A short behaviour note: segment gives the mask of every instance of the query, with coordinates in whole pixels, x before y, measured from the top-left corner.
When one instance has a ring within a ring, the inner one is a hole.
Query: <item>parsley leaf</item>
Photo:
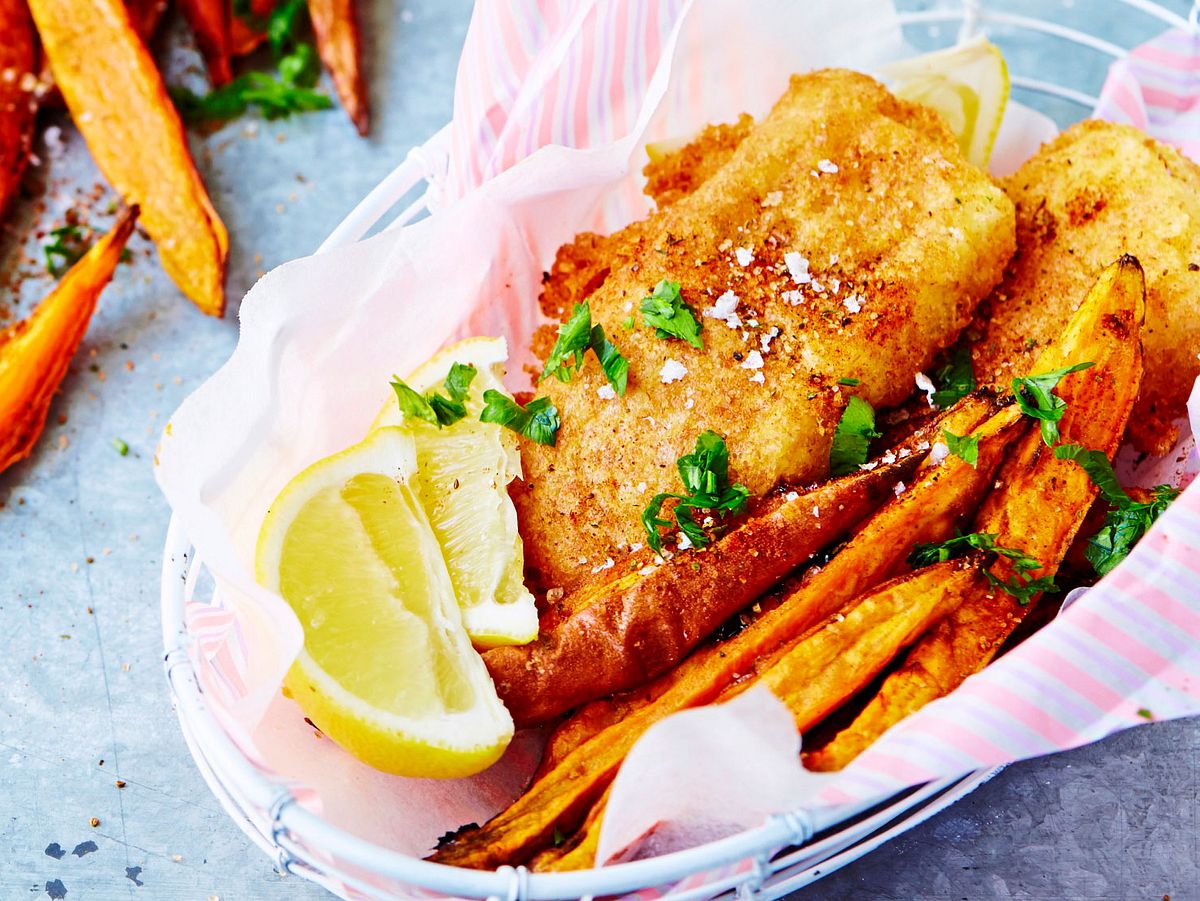
[[[390,383],[396,394],[400,410],[406,418],[423,420],[440,428],[454,424],[468,415],[465,404],[471,382],[477,373],[475,366],[455,362],[443,382],[450,397],[442,395],[433,388],[422,395],[395,376]]]
[[[1052,393],[1062,378],[1069,374],[1087,369],[1095,365],[1093,362],[1086,362],[1034,376],[1015,378],[1012,382],[1012,389],[1019,407],[1025,415],[1039,420],[1043,442],[1051,448],[1057,443],[1059,435],[1058,424],[1061,420],[1066,408],[1066,401]]]
[[[946,409],[976,389],[976,382],[970,349],[964,345],[958,345],[951,353],[949,360],[933,373],[932,380],[937,388],[930,398],[939,409]]]
[[[680,283],[663,279],[655,287],[651,295],[642,300],[640,308],[645,325],[656,328],[656,336],[663,339],[675,338],[683,340],[700,350],[704,347],[700,333],[703,327],[696,315],[695,309],[685,302],[680,295]]]
[[[1055,592],[1058,588],[1052,576],[1033,578],[1031,572],[1041,568],[1041,563],[1021,549],[996,545],[997,534],[976,532],[957,536],[944,542],[924,543],[915,545],[908,558],[909,565],[917,568],[964,556],[974,549],[1009,559],[1014,574],[1008,579],[1001,579],[987,569],[984,573],[989,582],[1012,596],[1023,606],[1029,604],[1037,594]]]
[[[943,428],[942,433],[949,449],[950,453],[961,458],[965,462],[973,467],[977,466],[979,448],[979,438],[971,435],[959,436]]]
[[[53,229],[48,234],[54,239],[43,247],[47,272],[56,277],[60,276],[86,253],[91,244],[90,237],[79,224],[70,223]]]
[[[610,385],[619,396],[624,396],[627,386],[629,363],[612,342],[606,338],[603,326],[596,324],[591,330],[589,346],[595,354]]]
[[[838,384],[844,386],[856,387],[861,384],[860,380],[856,378],[844,377],[838,380]]]
[[[304,21],[307,14],[306,0],[284,0],[275,5],[267,21],[265,31],[274,55],[278,60],[287,53]]]
[[[1111,506],[1102,528],[1089,539],[1084,554],[1099,576],[1104,576],[1123,560],[1158,518],[1179,494],[1178,490],[1165,484],[1152,489],[1150,502],[1134,501],[1120,485],[1106,455],[1099,451],[1086,449],[1078,445],[1061,445],[1055,448],[1055,455],[1058,459],[1073,460],[1084,469]]]
[[[583,364],[584,354],[590,345],[591,337],[591,317],[589,304],[585,302],[575,304],[572,314],[568,320],[559,326],[557,340],[548,357],[539,381],[552,375],[561,382],[569,382],[574,374],[580,370]]]
[[[618,395],[625,396],[629,366],[627,361],[613,343],[607,339],[602,325],[591,325],[590,306],[588,302],[575,304],[571,317],[559,327],[557,340],[547,359],[539,381],[553,376],[562,382],[569,382],[582,367],[586,351],[590,349],[594,352],[610,385]]]
[[[641,520],[647,535],[647,543],[657,554],[663,551],[663,541],[659,530],[672,526],[671,520],[661,515],[665,500],[674,498],[677,502],[672,512],[678,529],[698,548],[706,546],[712,540],[694,517],[693,510],[710,510],[724,516],[729,513],[737,514],[745,509],[749,495],[748,489],[740,484],[730,485],[728,477],[729,454],[724,438],[708,429],[697,438],[693,452],[680,457],[677,462],[677,468],[687,494],[663,493],[655,495],[641,514]]]
[[[869,448],[871,439],[880,437],[880,433],[875,430],[875,412],[869,403],[856,395],[852,395],[836,427],[830,453],[830,471],[833,476],[844,475],[856,471],[868,458]]]
[[[169,92],[184,120],[190,123],[224,121],[236,118],[246,112],[251,105],[255,105],[267,120],[285,118],[293,114],[330,108],[332,104],[328,96],[312,89],[293,85],[262,72],[246,72],[221,87],[201,96],[185,88],[171,88]]]
[[[482,422],[497,423],[542,445],[554,446],[561,421],[557,410],[549,397],[538,397],[523,407],[512,398],[497,390],[487,389],[483,395],[485,406],[479,417]]]

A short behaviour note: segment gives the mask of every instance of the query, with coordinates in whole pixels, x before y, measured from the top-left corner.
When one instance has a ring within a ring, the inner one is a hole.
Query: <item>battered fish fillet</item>
[[[1129,436],[1139,449],[1160,455],[1171,450],[1178,435],[1173,422],[1184,413],[1186,400],[1200,366],[1200,166],[1131,127],[1087,120],[1062,133],[1002,184],[1016,205],[1018,250],[1001,285],[976,313],[980,338],[972,350],[978,379],[1006,386],[1014,375],[1023,375],[1044,346],[1058,336],[1103,270],[1126,252],[1138,258],[1145,272],[1148,309],[1144,328],[1145,372],[1138,403],[1130,419]]]
[[[1014,247],[1013,205],[987,177],[962,159],[955,139],[934,111],[897,99],[870,77],[839,69],[793,77],[786,93],[761,123],[706,134],[723,160],[719,166],[680,165],[680,173],[708,173],[697,185],[692,178],[660,178],[666,207],[610,237],[587,235],[562,250],[546,285],[544,307],[566,317],[574,302],[590,301],[591,314],[630,362],[627,395],[605,400],[604,376],[592,355],[571,383],[541,382],[562,415],[556,448],[523,444],[524,481],[512,483],[530,574],[542,587],[572,590],[597,579],[646,541],[639,514],[655,493],[681,490],[675,464],[706,428],[725,436],[731,457],[730,478],[760,495],[780,481],[805,482],[826,476],[833,430],[852,392],[878,407],[897,403],[912,392],[914,378],[969,322],[978,302],[998,283]],[[680,340],[664,340],[643,324],[639,304],[663,278],[680,282],[682,297],[700,315],[729,290],[738,297],[738,326],[704,315],[702,351]]]

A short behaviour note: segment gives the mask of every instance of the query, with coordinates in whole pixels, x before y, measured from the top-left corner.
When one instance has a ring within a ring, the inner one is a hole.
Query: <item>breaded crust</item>
[[[1102,271],[1126,252],[1136,257],[1146,272],[1147,314],[1143,335],[1146,355],[1141,395],[1130,420],[1129,436],[1140,450],[1160,454],[1170,451],[1178,435],[1172,423],[1183,414],[1187,398],[1200,366],[1200,168],[1177,151],[1130,127],[1088,120],[1065,131],[1002,184],[1017,206],[1017,252],[1000,287],[978,310],[976,327],[982,336],[973,349],[977,378],[1003,386],[1026,372],[1042,348],[1058,336],[1074,311],[1080,306]]]
[[[589,300],[592,314],[631,363],[626,397],[603,400],[604,377],[592,356],[570,384],[545,380],[538,389],[552,397],[563,418],[556,448],[523,444],[524,481],[513,485],[528,565],[543,588],[575,589],[604,573],[646,540],[638,515],[655,493],[680,490],[675,464],[706,428],[724,435],[731,454],[731,478],[761,495],[782,479],[803,483],[826,475],[833,430],[852,392],[879,406],[897,403],[911,392],[915,375],[966,326],[978,302],[997,284],[1014,247],[1013,205],[983,173],[964,162],[952,134],[932,110],[899,100],[868,76],[842,70],[825,70],[795,77],[775,108],[741,140],[717,169],[648,219],[607,238],[586,237],[564,250],[547,280],[545,305],[565,316],[573,302]],[[728,290],[738,295],[741,327],[704,317],[703,351],[644,327],[638,305],[662,278],[681,282],[683,299],[700,313]],[[793,252],[804,258],[813,282],[798,284],[784,257]],[[687,369],[683,378],[664,384],[663,367],[670,360]],[[749,249],[754,259],[742,266],[736,249]]]

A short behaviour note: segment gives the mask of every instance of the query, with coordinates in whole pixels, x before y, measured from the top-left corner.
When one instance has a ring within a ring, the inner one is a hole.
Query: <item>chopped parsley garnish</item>
[[[1014,574],[1008,579],[1001,579],[988,570],[983,572],[990,583],[1011,595],[1023,606],[1029,604],[1038,593],[1056,592],[1058,588],[1052,576],[1033,578],[1031,572],[1041,568],[1041,563],[1021,549],[996,545],[997,534],[976,532],[967,534],[960,534],[944,542],[924,543],[915,545],[908,558],[909,565],[917,568],[964,556],[972,550],[977,550],[1009,559]]]
[[[1066,408],[1066,402],[1052,392],[1066,375],[1087,369],[1096,365],[1092,362],[1086,362],[1034,376],[1015,378],[1012,382],[1012,389],[1019,407],[1025,415],[1040,421],[1042,439],[1049,448],[1057,443],[1059,436],[1058,424],[1061,420]]]
[[[115,451],[121,456],[127,456],[129,452],[129,445],[122,438],[113,438],[111,443]]]
[[[70,223],[50,230],[49,235],[53,240],[43,246],[47,272],[58,278],[85,254],[90,246],[90,231],[76,223]]]
[[[686,494],[661,493],[654,496],[640,516],[647,535],[647,543],[657,554],[663,551],[663,541],[659,530],[672,526],[671,520],[661,515],[664,502],[674,498],[677,502],[668,515],[673,514],[678,528],[689,540],[694,547],[700,548],[710,543],[711,539],[694,517],[693,510],[710,510],[723,516],[744,511],[749,495],[748,489],[740,484],[730,485],[728,477],[729,454],[724,438],[708,429],[696,439],[694,451],[677,459],[677,467]]]
[[[971,435],[959,436],[943,428],[942,433],[946,441],[950,453],[960,458],[972,467],[977,467],[979,447],[979,438]]]
[[[861,384],[860,380],[856,378],[845,377],[838,380],[838,384],[844,386],[856,387]]]
[[[1058,459],[1075,461],[1088,475],[1112,507],[1106,515],[1104,526],[1088,540],[1084,555],[1099,576],[1104,576],[1123,560],[1151,526],[1179,494],[1178,490],[1166,485],[1160,485],[1152,489],[1150,502],[1134,501],[1120,485],[1106,454],[1069,443],[1056,447],[1054,451]]]
[[[475,366],[455,362],[451,367],[443,383],[448,394],[444,395],[432,388],[423,395],[417,392],[397,377],[393,377],[391,384],[396,394],[400,410],[409,419],[421,419],[440,428],[454,424],[468,415],[465,404],[471,382],[477,373]]]
[[[633,330],[636,326],[636,322],[633,316],[628,316],[622,323],[622,328],[629,330]]]
[[[559,327],[557,340],[547,359],[539,381],[553,376],[562,382],[569,382],[582,367],[587,350],[592,350],[599,362],[611,387],[622,397],[626,392],[629,364],[613,343],[608,340],[601,325],[592,325],[589,303],[576,303],[570,318]]]
[[[1138,709],[1137,714],[1140,717],[1147,720],[1153,720],[1154,716],[1151,710],[1143,707]]]
[[[556,408],[548,397],[536,398],[523,407],[512,398],[497,390],[489,389],[482,394],[486,405],[480,415],[480,421],[499,424],[539,444],[554,446],[561,421]]]
[[[656,328],[656,336],[663,339],[676,338],[687,342],[696,348],[703,349],[703,341],[699,334],[703,327],[694,309],[681,298],[679,282],[670,281],[663,279],[655,287],[652,294],[642,300],[640,308],[645,325]]]
[[[868,458],[871,439],[880,437],[880,433],[875,430],[875,411],[868,402],[855,395],[851,395],[850,399],[836,427],[830,453],[830,470],[832,475],[837,476],[843,475],[856,471]]]
[[[254,105],[268,121],[284,118],[293,114],[330,108],[333,104],[328,96],[313,89],[320,76],[320,61],[312,45],[297,37],[307,18],[306,0],[286,0],[276,5],[265,23],[255,21],[248,4],[234,1],[234,13],[254,27],[262,27],[266,32],[278,69],[278,77],[259,71],[247,72],[204,95],[199,95],[185,88],[172,87],[169,92],[184,120],[193,123],[228,121],[241,115]]]
[[[933,373],[932,380],[937,389],[931,396],[932,403],[941,409],[946,409],[976,389],[976,382],[970,350],[964,345],[960,345],[952,350],[948,361]]]

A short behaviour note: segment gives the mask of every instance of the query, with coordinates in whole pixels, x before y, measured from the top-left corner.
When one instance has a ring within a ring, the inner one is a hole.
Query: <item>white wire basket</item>
[[[574,873],[530,873],[522,866],[476,871],[441,865],[392,851],[334,826],[300,804],[289,782],[270,778],[241,752],[209,709],[193,663],[194,641],[184,620],[187,603],[211,601],[211,584],[178,520],[173,517],[166,536],[161,591],[166,677],[186,743],[205,781],[237,825],[273,859],[278,872],[298,874],[346,898],[399,899],[441,894],[466,898],[555,899],[621,895],[656,886],[678,900],[736,895],[740,898],[776,899],[803,887],[853,861],[961,799],[994,776],[998,769],[920,786],[871,807],[845,807],[818,815],[801,810],[770,818],[763,826],[704,846],[651,859]],[[1157,3],[1150,0],[907,0],[897,1],[907,38],[920,49],[934,49],[984,32],[1007,51],[1015,97],[1066,125],[1087,115],[1097,105],[1097,93],[1110,63],[1166,27],[1200,29],[1200,0]],[[448,166],[450,143],[448,126],[417,148],[351,211],[321,246],[321,251],[349,244],[380,228],[401,228],[432,210]],[[1121,44],[1075,26],[1081,22],[1106,22]],[[398,212],[395,208],[416,192],[420,196]]]

